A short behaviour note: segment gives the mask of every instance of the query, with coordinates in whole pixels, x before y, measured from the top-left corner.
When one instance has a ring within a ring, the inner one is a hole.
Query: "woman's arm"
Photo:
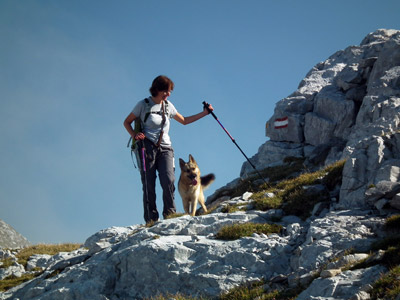
[[[197,114],[187,117],[182,116],[180,113],[176,113],[176,114],[173,118],[180,123],[184,125],[187,125],[196,121],[200,119],[209,114],[209,112],[206,107],[202,112],[201,112]],[[212,112],[213,111],[213,107],[210,105],[209,104],[209,108]]]
[[[124,126],[133,139],[138,139],[143,140],[145,137],[145,135],[141,132],[138,133],[134,131],[133,127],[132,129],[132,124],[135,120],[137,117],[132,113],[130,113],[124,121]]]

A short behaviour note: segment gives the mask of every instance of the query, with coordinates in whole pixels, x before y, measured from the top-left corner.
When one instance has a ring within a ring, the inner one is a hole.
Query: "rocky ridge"
[[[244,163],[240,177],[208,198],[207,205],[215,209],[211,214],[194,217],[185,216],[158,222],[153,226],[112,227],[101,231],[88,238],[82,248],[70,253],[61,253],[55,256],[37,256],[30,259],[25,269],[41,268],[42,272],[33,280],[0,294],[0,299],[140,299],[162,294],[216,297],[239,285],[264,279],[264,292],[302,287],[295,299],[369,299],[373,283],[389,269],[381,262],[383,251],[372,257],[368,254],[373,244],[386,235],[383,224],[388,216],[399,214],[399,159],[400,51],[400,30],[377,30],[366,37],[359,46],[352,46],[336,53],[313,68],[292,95],[278,102],[273,117],[267,122],[266,133],[270,138],[251,159],[260,169],[280,166],[289,167],[288,157],[302,158],[308,170],[317,170],[333,162],[345,159],[342,175],[343,180],[331,186],[325,184],[323,178],[311,186],[303,186],[302,190],[318,200],[306,217],[289,214],[286,206],[271,209],[259,210],[254,203],[255,193],[245,192],[233,196],[239,185],[253,178],[248,163]],[[278,233],[254,233],[250,236],[232,240],[219,240],[217,233],[226,225],[250,223],[256,224],[277,223],[284,229]],[[366,259],[375,262],[353,269],[348,267]],[[227,212],[226,208],[237,204],[245,211]],[[274,197],[273,193],[265,192],[264,198]],[[271,174],[267,174],[270,182],[274,181]]]

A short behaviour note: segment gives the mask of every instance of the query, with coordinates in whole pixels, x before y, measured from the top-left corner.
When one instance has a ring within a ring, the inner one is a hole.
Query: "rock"
[[[30,271],[34,270],[35,268],[39,268],[43,269],[49,266],[49,262],[52,257],[51,255],[39,254],[36,255],[32,255],[29,259],[27,263],[27,270]]]
[[[10,250],[4,249],[4,250],[0,248],[0,260],[11,258],[15,259],[15,257],[11,252]]]
[[[341,269],[326,269],[328,270],[323,270],[320,275],[321,278],[327,278],[334,277],[341,273],[342,272]]]
[[[70,293],[74,294],[75,299],[86,299],[98,294],[108,298],[111,294],[124,298],[134,298],[149,297],[159,292],[175,291],[193,295],[204,293],[215,295],[245,281],[258,279],[266,275],[284,274],[289,272],[288,260],[290,251],[287,247],[288,239],[277,235],[269,237],[261,236],[246,238],[234,241],[223,241],[207,238],[210,233],[216,233],[222,226],[239,222],[266,222],[256,214],[246,213],[236,213],[234,214],[216,214],[193,218],[186,216],[161,222],[150,228],[141,228],[132,235],[124,236],[125,231],[112,229],[102,231],[89,239],[92,246],[95,237],[104,239],[105,232],[113,232],[115,236],[105,235],[117,242],[96,253],[87,252],[93,256],[72,254],[68,257],[61,257],[50,266],[48,270],[61,270],[60,274],[46,280],[47,273],[16,293],[13,297],[28,298],[34,290],[35,296],[41,299],[57,299]],[[156,279],[158,283],[167,282],[169,284],[156,286],[148,284]]]
[[[371,299],[371,298],[370,294],[364,291],[360,291],[358,292],[353,296],[348,300],[367,300]]]
[[[297,143],[285,142],[278,142],[268,141],[259,147],[257,154],[250,158],[250,161],[260,170],[273,165],[281,164],[285,157],[302,157],[304,152],[303,151],[303,145]],[[240,176],[243,177],[255,171],[247,161],[242,165],[242,168],[240,172]]]
[[[347,255],[341,258],[337,261],[329,263],[327,267],[329,269],[342,269],[340,268],[351,266],[359,262],[368,258],[369,256],[368,254],[360,253],[356,253],[358,254],[353,254]]]
[[[400,210],[400,195],[399,193],[395,195],[389,202],[390,206],[397,209]]]
[[[2,220],[0,218],[0,248],[4,248],[15,249],[25,247],[31,245],[30,242],[13,228]]]
[[[353,249],[361,252],[368,251],[371,244],[375,241],[372,224],[381,222],[382,220],[378,218],[371,218],[361,211],[339,211],[335,212],[331,212],[323,218],[317,219],[311,222],[309,229],[307,233],[306,240],[302,246],[299,255],[298,266],[307,270],[311,270],[320,267],[331,258],[337,256],[344,249]]]
[[[13,265],[7,268],[0,268],[0,280],[2,280],[5,278],[10,276],[21,277],[24,272],[25,272],[25,268],[21,265],[15,262]]]
[[[381,266],[375,266],[370,268],[351,271],[346,271],[334,277],[326,278],[319,278],[313,281],[309,287],[296,298],[298,300],[321,299],[349,299],[358,294],[360,289],[366,285],[373,282],[378,278],[379,278],[381,273],[387,270]]]

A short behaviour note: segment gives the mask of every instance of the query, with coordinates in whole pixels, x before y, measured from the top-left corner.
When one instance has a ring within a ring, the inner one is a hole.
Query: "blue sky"
[[[161,74],[169,76],[176,84],[170,100],[185,117],[202,111],[202,101],[213,103],[216,115],[250,158],[266,140],[265,123],[272,115],[276,102],[292,93],[311,68],[337,51],[352,45],[358,45],[367,34],[380,28],[400,29],[400,1],[341,0],[335,1],[204,0],[200,1],[179,0],[119,1],[85,0],[52,1],[0,0],[0,217],[34,243],[82,242],[93,233],[112,226],[126,226],[143,223],[142,195],[139,174],[134,168],[126,145],[129,137],[122,124],[136,102],[146,97],[153,78]],[[204,174],[214,172],[217,178],[205,196],[238,177],[245,159],[212,117],[208,117],[185,127],[173,120],[171,130],[176,162],[180,157],[187,161],[189,153],[195,157]],[[183,212],[180,196],[176,193],[177,210]],[[158,190],[158,207],[162,211],[161,194]],[[177,167],[176,178],[181,173]]]

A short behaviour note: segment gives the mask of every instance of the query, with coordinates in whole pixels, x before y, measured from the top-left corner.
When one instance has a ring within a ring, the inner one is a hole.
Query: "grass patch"
[[[385,224],[385,229],[389,230],[400,231],[400,214],[396,215],[394,215],[386,219]]]
[[[371,292],[371,299],[390,299],[395,300],[400,294],[400,266],[397,266],[389,272],[385,274],[378,280],[373,284],[373,288]]]
[[[396,267],[400,265],[400,236],[394,237],[388,237],[376,242],[371,245],[371,252],[368,258],[355,264],[354,266],[349,269],[353,270],[363,268],[367,268],[378,264],[382,264],[389,269]],[[381,259],[377,260],[371,259],[379,250],[384,250],[385,252]]]
[[[23,265],[26,268],[28,260],[32,255],[39,254],[44,254],[53,255],[57,254],[61,252],[70,252],[78,249],[82,246],[79,244],[65,243],[67,244],[58,244],[52,245],[40,244],[27,247],[23,248],[15,255],[17,259],[19,264]],[[0,281],[0,291],[4,292],[5,291],[13,287],[17,286],[38,276],[43,273],[41,272],[42,271],[30,274],[24,274],[20,277],[10,276]],[[12,259],[6,259],[2,261],[3,263],[2,268],[6,268],[12,265],[13,263]]]
[[[27,263],[27,262],[32,255],[37,254],[42,254],[53,255],[57,254],[61,252],[71,252],[80,248],[82,244],[77,244],[67,243],[65,244],[58,244],[52,245],[40,244],[32,246],[27,247],[20,250],[16,256],[18,260],[18,263],[26,267]]]
[[[171,213],[173,214],[169,214],[166,218],[167,219],[172,219],[181,217],[185,215],[184,213]]]
[[[244,223],[238,224],[229,225],[222,227],[216,235],[216,239],[229,240],[235,240],[244,237],[248,237],[255,233],[260,234],[278,233],[282,231],[282,226],[277,224],[269,224],[265,223],[261,224],[257,223]]]
[[[34,278],[40,274],[25,274],[20,277],[10,276],[2,280],[0,280],[0,292],[4,292],[10,289]]]
[[[211,298],[201,297],[203,296],[197,297],[195,297],[183,295],[178,293],[179,294],[172,295],[174,294],[167,294],[166,296],[162,295],[158,295],[150,298],[144,298],[144,300],[168,300],[172,299],[177,300],[208,300]]]
[[[329,190],[333,190],[337,185],[341,185],[342,181],[342,176],[343,170],[346,160],[342,160],[334,163],[324,168],[324,172],[326,172],[326,174],[322,180],[322,182]]]
[[[296,215],[304,219],[310,216],[311,211],[316,203],[325,201],[329,201],[329,195],[328,190],[332,190],[337,185],[341,183],[342,177],[342,173],[345,161],[338,161],[318,171],[309,173],[303,173],[295,178],[283,180],[279,182],[274,186],[253,194],[251,198],[254,202],[254,205],[256,209],[265,211],[271,209],[282,208],[286,214]],[[327,188],[326,191],[320,191],[317,193],[308,191],[305,187],[315,185],[318,184],[322,184]],[[274,197],[266,197],[267,192],[273,193]]]
[[[280,208],[283,202],[282,196],[280,195],[275,195],[272,197],[267,197],[266,195],[267,191],[262,191],[252,195],[251,198],[254,202],[254,206],[256,210],[260,210],[265,211],[272,209]]]
[[[2,260],[1,259],[2,265],[1,264],[0,269],[2,268],[7,269],[7,268],[12,266],[14,262],[12,258],[7,258]]]
[[[227,293],[220,296],[220,300],[246,300],[259,299],[260,296],[264,294],[264,289],[263,287],[264,283],[262,280],[254,283],[244,284],[238,287],[234,288]]]
[[[388,248],[385,253],[382,262],[382,264],[389,268],[392,268],[400,265],[400,244]]]
[[[305,158],[293,157],[286,157],[283,161],[285,164],[273,167],[268,167],[262,170],[259,170],[260,175],[264,178],[268,178],[269,182],[276,182],[284,179],[290,177],[294,177],[305,170],[305,166],[304,164]],[[246,179],[241,179],[239,183],[233,188],[229,190],[224,190],[218,195],[216,195],[216,198],[223,196],[229,196],[232,198],[242,196],[245,192],[249,192],[256,193],[266,189],[270,188],[270,185],[264,183],[264,182],[257,184],[260,180],[258,173],[254,172],[249,173]]]
[[[311,214],[311,212],[316,204],[320,202],[329,201],[329,193],[326,192],[316,193],[313,192],[311,193],[302,187],[297,187],[299,188],[294,189],[284,196],[285,201],[282,207],[285,214],[290,215],[295,215],[300,217],[304,219],[308,218]]]
[[[297,289],[286,289],[282,291],[275,290],[271,291],[265,291],[265,283],[263,279],[261,281],[253,283],[244,284],[231,290],[227,293],[220,296],[218,300],[255,300],[253,299],[262,300],[293,300],[300,294],[301,290]]]
[[[288,178],[297,176],[299,173],[303,172],[307,169],[304,164],[305,158],[303,157],[287,157],[283,159],[284,165],[277,166],[264,169],[262,174],[269,178],[269,182],[276,182]]]
[[[221,212],[226,213],[232,213],[240,211],[246,211],[246,204],[235,204],[231,205],[228,205],[224,206],[221,210]]]
[[[400,246],[400,236],[390,236],[388,237],[387,237],[375,242],[371,245],[371,249],[372,251],[376,251],[381,249],[385,250],[391,247],[398,246]]]

